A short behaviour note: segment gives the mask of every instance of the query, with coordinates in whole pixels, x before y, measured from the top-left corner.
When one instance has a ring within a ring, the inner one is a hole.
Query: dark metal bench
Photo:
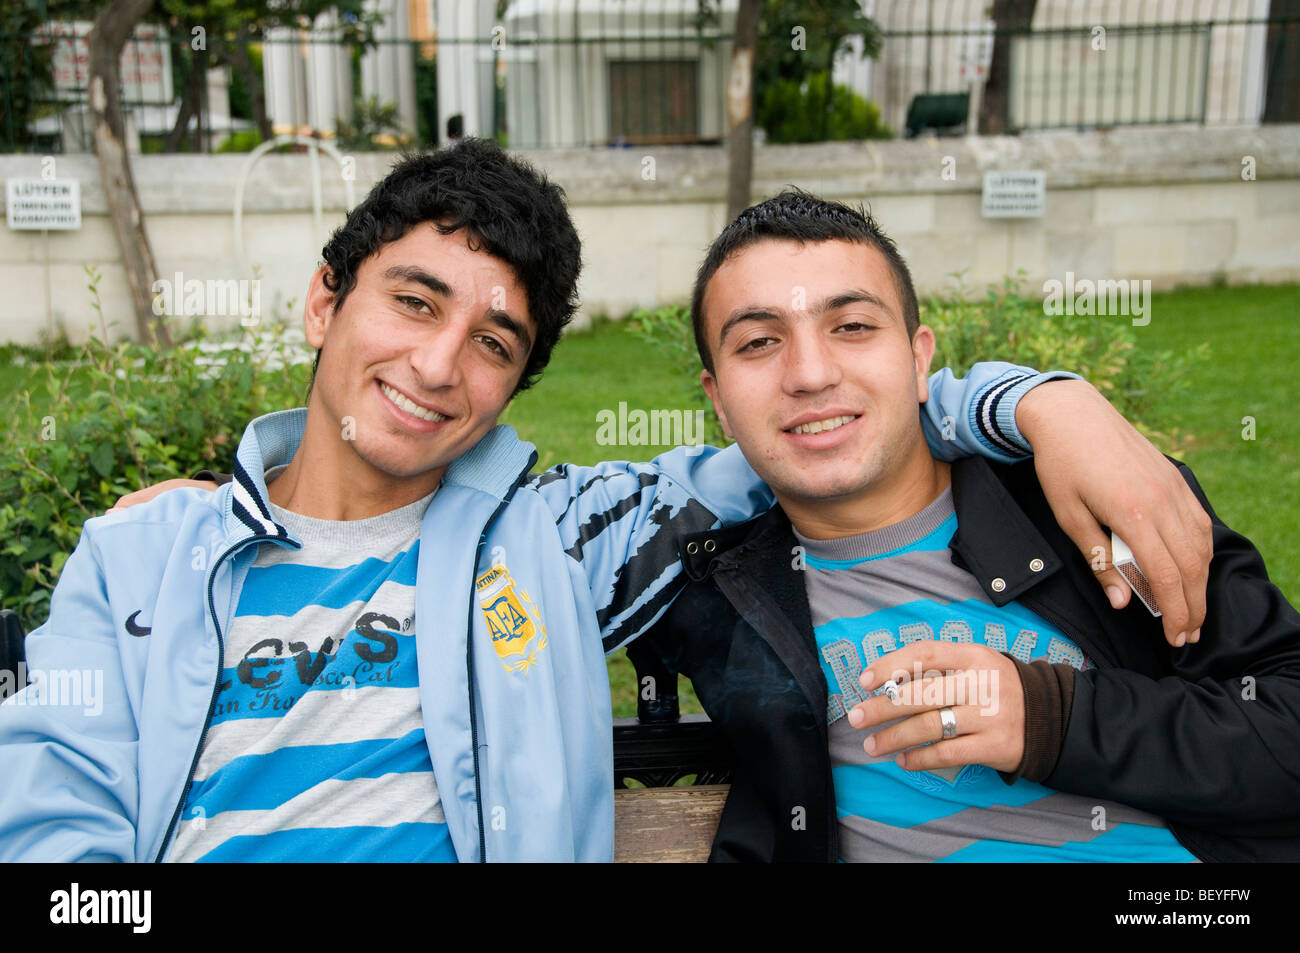
[[[732,755],[706,715],[680,715],[676,674],[668,671],[653,648],[644,641],[631,642],[626,653],[636,672],[638,685],[651,684],[657,689],[648,697],[638,692],[638,717],[616,719],[614,727],[615,839],[616,861],[701,862],[708,856],[726,798],[732,771]],[[685,778],[692,778],[690,785],[676,786]],[[629,787],[629,781],[644,787]]]
[[[26,685],[26,679],[20,664],[25,661],[24,648],[25,635],[17,614],[10,610],[0,610],[0,671],[14,672],[16,678],[21,684],[17,685],[16,691]]]

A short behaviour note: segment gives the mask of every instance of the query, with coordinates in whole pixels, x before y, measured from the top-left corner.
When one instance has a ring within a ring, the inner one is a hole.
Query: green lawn
[[[1194,388],[1178,407],[1165,408],[1193,438],[1184,461],[1193,469],[1221,520],[1252,540],[1264,558],[1271,578],[1294,604],[1300,597],[1300,553],[1295,538],[1300,529],[1300,439],[1294,405],[1296,364],[1300,359],[1300,285],[1201,288],[1153,296],[1150,325],[1136,329],[1140,346],[1181,350],[1209,341],[1212,359],[1196,371]],[[1247,416],[1254,419],[1254,439],[1249,437]]]

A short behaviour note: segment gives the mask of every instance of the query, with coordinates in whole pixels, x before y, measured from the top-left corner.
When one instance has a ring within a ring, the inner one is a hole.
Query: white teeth
[[[791,428],[791,432],[801,434],[814,434],[835,429],[856,419],[858,415],[844,415],[818,421],[814,421]]]
[[[449,418],[432,411],[428,410],[416,404],[404,395],[385,384],[381,383],[381,390],[393,403],[406,412],[418,418],[431,422],[438,422]]]

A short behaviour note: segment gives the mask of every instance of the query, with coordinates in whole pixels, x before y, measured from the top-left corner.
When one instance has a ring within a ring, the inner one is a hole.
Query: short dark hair
[[[360,265],[384,245],[399,240],[421,223],[431,223],[444,235],[464,228],[473,249],[483,249],[513,268],[526,293],[529,311],[536,326],[536,337],[515,393],[533,385],[548,363],[555,344],[577,308],[577,281],[581,265],[581,241],[565,207],[563,190],[525,162],[508,154],[488,140],[470,138],[438,152],[405,155],[352,211],[323,248],[322,256],[328,268],[323,284],[334,295],[333,308],[338,309],[355,286]]]
[[[703,367],[713,374],[714,366],[707,340],[703,302],[708,283],[719,268],[732,255],[763,240],[779,240],[803,243],[830,241],[845,241],[866,245],[879,251],[888,263],[903,310],[905,325],[910,339],[919,325],[919,308],[910,273],[896,247],[865,209],[822,199],[798,189],[788,189],[767,200],[747,208],[715,239],[698,271],[692,296],[691,315],[696,345]]]

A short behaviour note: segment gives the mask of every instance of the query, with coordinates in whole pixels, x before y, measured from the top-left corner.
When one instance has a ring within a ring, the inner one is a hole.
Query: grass
[[[1197,369],[1194,390],[1178,407],[1161,409],[1175,417],[1179,427],[1193,438],[1183,460],[1192,468],[1221,520],[1250,539],[1264,557],[1271,578],[1293,603],[1300,597],[1300,552],[1295,538],[1300,527],[1300,435],[1295,414],[1295,362],[1300,356],[1300,284],[1273,286],[1218,287],[1183,290],[1153,296],[1150,325],[1136,329],[1140,347],[1181,350],[1209,341],[1212,360]],[[1253,418],[1253,439],[1248,439],[1250,422]]]

